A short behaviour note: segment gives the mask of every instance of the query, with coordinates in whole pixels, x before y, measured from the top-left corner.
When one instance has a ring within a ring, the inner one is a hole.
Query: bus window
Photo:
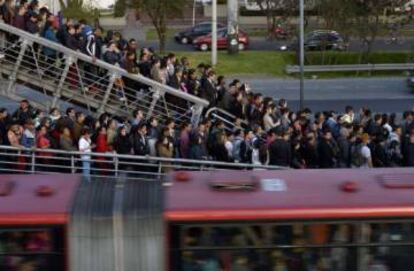
[[[361,242],[369,244],[378,244],[360,249],[361,267],[369,270],[371,265],[373,270],[377,270],[372,267],[375,266],[379,270],[406,270],[406,267],[414,264],[412,257],[414,250],[414,222],[408,222],[394,223],[392,222],[379,222],[375,223],[363,223],[361,227]],[[379,269],[381,268],[388,268],[386,269]]]
[[[264,270],[335,270],[339,271],[358,270],[370,270],[382,266],[389,270],[404,271],[403,263],[407,264],[407,260],[412,260],[404,256],[413,252],[414,244],[413,233],[413,223],[397,223],[389,222],[373,223],[349,222],[345,223],[333,222],[324,222],[320,223],[250,223],[230,224],[176,225],[172,227],[171,260],[175,270],[243,270],[247,271]],[[179,236],[176,240],[173,236]]]
[[[63,229],[58,227],[46,227],[44,228],[0,228],[0,270],[25,270],[29,271],[52,270],[50,271],[64,270],[63,243]]]

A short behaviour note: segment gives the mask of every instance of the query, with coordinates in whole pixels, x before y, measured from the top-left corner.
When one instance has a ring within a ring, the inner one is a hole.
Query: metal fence
[[[206,160],[196,160],[167,158],[147,156],[125,155],[121,155],[114,153],[90,153],[90,160],[81,159],[86,153],[47,149],[20,149],[15,147],[5,146],[0,146],[0,173],[42,173],[46,174],[53,173],[58,173],[81,174],[84,168],[83,161],[90,161],[90,176],[100,177],[115,176],[115,177],[122,176],[127,178],[138,179],[153,180],[162,178],[167,173],[174,170],[197,171],[213,171],[229,169],[234,170],[256,170],[260,169],[275,170],[284,169],[283,167],[271,166],[263,166],[250,164],[234,163],[229,163]]]
[[[213,107],[206,111],[205,116],[207,118],[209,118],[221,121],[224,123],[226,129],[230,131],[240,128],[240,129],[244,129],[249,127],[249,125],[247,121],[240,119],[238,121],[238,118],[232,114],[228,112],[223,109],[217,107]]]
[[[401,64],[363,64],[341,65],[308,65],[304,67],[305,72],[343,72],[364,71],[372,72],[377,71],[407,71],[414,70],[414,63],[403,63]],[[300,67],[296,65],[288,65],[285,69],[285,73],[289,74],[300,73]]]
[[[140,108],[144,110],[148,118],[152,115],[161,119],[172,116],[178,123],[186,121],[197,125],[204,108],[208,106],[207,101],[181,91],[162,84],[138,74],[131,74],[117,66],[111,65],[98,59],[96,60],[80,52],[71,50],[61,45],[18,29],[0,22],[0,31],[7,34],[0,37],[8,37],[0,43],[0,53],[4,54],[0,64],[0,73],[8,78],[8,85],[2,94],[12,98],[17,97],[16,88],[16,83],[24,84],[52,98],[51,102],[41,101],[46,108],[56,107],[62,100],[82,106],[93,113],[100,114],[104,112],[121,116],[131,116],[133,110]]]

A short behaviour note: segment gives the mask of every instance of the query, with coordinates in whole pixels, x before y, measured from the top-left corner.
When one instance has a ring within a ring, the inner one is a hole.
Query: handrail
[[[235,127],[235,123],[234,122],[237,118],[237,117],[225,110],[221,108],[217,107],[213,107],[213,108],[208,109],[205,114],[205,116],[207,119],[210,115],[215,117],[215,118],[220,120],[227,124],[231,125],[233,129]],[[248,126],[248,122],[244,120],[241,120],[241,124],[245,125],[246,127]],[[224,115],[224,117],[219,115],[215,113],[212,112],[216,111]],[[233,119],[233,122],[232,122],[228,119],[224,118],[227,117]]]
[[[204,107],[208,106],[209,102],[205,100],[173,88],[162,84],[158,82],[145,77],[141,75],[130,74],[125,70],[121,68],[107,63],[103,61],[98,59],[95,62],[91,57],[79,52],[70,49],[60,44],[52,42],[48,40],[41,37],[36,36],[12,26],[4,23],[0,23],[0,30],[17,35],[28,41],[37,43],[41,45],[75,57],[83,61],[112,71],[121,76],[126,77],[144,84],[149,85],[155,88],[161,89],[167,93],[197,104]]]
[[[127,155],[120,154],[114,153],[96,153],[98,152],[87,153],[76,151],[66,151],[54,149],[25,148],[20,148],[11,146],[0,145],[0,151],[4,150],[9,151],[13,151],[31,153],[46,153],[57,154],[67,156],[76,156],[89,155],[92,157],[109,158],[113,158],[129,160],[146,161],[152,162],[169,163],[179,163],[212,167],[213,166],[219,167],[240,168],[254,168],[274,170],[287,169],[286,167],[263,165],[258,165],[242,163],[233,163],[216,161],[206,160],[197,160],[177,158],[169,158],[149,156]],[[39,157],[43,158],[41,155]]]
[[[414,63],[395,63],[373,64],[369,63],[367,64],[361,64],[339,65],[306,65],[304,68],[305,72],[333,72],[354,71],[401,71],[414,70]],[[300,71],[300,67],[296,65],[287,65],[284,71],[288,74],[299,73]]]

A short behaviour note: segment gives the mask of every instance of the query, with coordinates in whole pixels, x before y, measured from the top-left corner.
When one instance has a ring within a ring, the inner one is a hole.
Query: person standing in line
[[[84,154],[81,155],[82,166],[83,176],[87,179],[85,180],[90,181],[91,160],[91,154],[92,150],[95,146],[92,144],[90,132],[88,128],[83,128],[81,137],[78,144],[79,150],[79,151]]]

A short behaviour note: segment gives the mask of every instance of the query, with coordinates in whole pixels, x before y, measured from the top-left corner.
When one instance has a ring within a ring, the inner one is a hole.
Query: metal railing
[[[125,155],[121,155],[114,153],[87,153],[91,157],[86,161],[90,161],[90,175],[95,177],[116,176],[123,176],[127,178],[151,180],[161,179],[166,173],[174,170],[197,171],[212,171],[229,169],[236,170],[256,170],[260,169],[275,170],[285,169],[286,168],[275,166],[265,166],[249,164],[235,163],[229,163],[206,160],[198,160],[167,158],[147,156]],[[9,173],[30,173],[28,174],[42,173],[46,174],[53,173],[64,173],[75,174],[82,173],[84,168],[82,163],[85,153],[74,151],[70,152],[61,150],[47,149],[39,149],[35,148],[31,149],[19,148],[8,146],[0,146],[0,174]]]
[[[167,117],[172,117],[179,123],[185,121],[197,124],[200,118],[204,108],[208,106],[207,101],[181,91],[162,84],[138,74],[131,74],[121,68],[107,63],[99,59],[95,60],[80,52],[74,51],[58,44],[0,22],[0,30],[8,35],[4,46],[0,51],[6,56],[1,60],[0,73],[8,77],[8,85],[2,94],[13,98],[19,96],[16,92],[16,83],[22,83],[52,98],[49,102],[43,101],[45,107],[49,108],[57,106],[61,100],[76,104],[86,108],[93,113],[99,114],[106,112],[120,116],[131,116],[133,110],[139,108],[145,110],[147,118],[154,116],[163,119]],[[56,59],[44,53],[45,48],[51,50]]]
[[[249,127],[249,125],[247,121],[243,120],[240,119],[238,124],[237,121],[237,117],[223,109],[217,107],[213,107],[206,111],[205,116],[207,118],[211,118],[213,119],[222,121],[224,123],[225,127],[228,131],[232,131],[235,129],[239,128],[244,129],[248,127]]]
[[[308,65],[304,67],[305,72],[339,72],[366,71],[370,72],[377,71],[405,71],[414,70],[414,63],[402,63],[400,64],[369,64],[335,65]],[[296,65],[287,65],[284,71],[288,74],[294,74],[300,72],[300,67]]]

